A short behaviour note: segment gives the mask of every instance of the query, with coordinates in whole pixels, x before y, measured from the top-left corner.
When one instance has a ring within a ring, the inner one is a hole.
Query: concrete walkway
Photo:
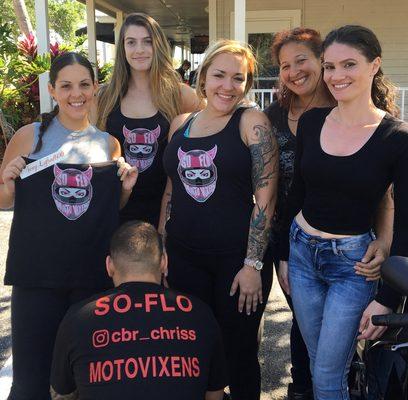
[[[6,362],[0,372],[0,400],[7,400],[7,397],[11,386],[12,380],[12,357],[10,357]]]
[[[262,373],[262,391],[261,400],[286,400],[287,385],[290,381],[289,346],[289,335],[291,314],[275,277],[272,291],[266,308],[263,340],[260,349],[260,358]],[[2,285],[5,267],[5,261],[7,250],[9,231],[12,218],[12,212],[0,211],[0,277],[1,281],[0,290],[0,400],[6,400],[12,377],[11,342],[10,317],[10,299],[11,289]]]

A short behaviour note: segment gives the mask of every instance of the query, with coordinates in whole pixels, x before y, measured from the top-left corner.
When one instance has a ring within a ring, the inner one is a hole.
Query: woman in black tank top
[[[109,84],[102,89],[98,101],[97,126],[113,135],[120,142],[123,156],[129,164],[138,168],[139,178],[126,206],[121,212],[121,222],[138,218],[158,226],[161,200],[167,179],[162,164],[163,151],[166,145],[170,122],[177,114],[199,110],[199,102],[195,93],[190,87],[181,83],[178,73],[173,69],[170,49],[167,39],[157,22],[151,17],[141,13],[129,14],[125,20],[120,31],[114,70]]]
[[[222,39],[209,48],[202,63],[197,83],[198,96],[207,99],[207,107],[199,113],[179,115],[172,123],[170,130],[171,139],[164,153],[164,165],[168,178],[165,194],[163,198],[160,231],[164,232],[165,221],[167,237],[166,244],[169,260],[169,270],[168,279],[171,286],[198,296],[212,306],[223,333],[229,370],[231,395],[234,399],[255,400],[260,397],[260,374],[257,352],[258,347],[257,336],[259,324],[272,283],[271,254],[267,250],[270,222],[275,206],[278,163],[277,144],[272,136],[268,119],[259,110],[243,108],[238,105],[252,86],[255,62],[251,51],[237,42]],[[269,260],[262,269],[265,259]]]

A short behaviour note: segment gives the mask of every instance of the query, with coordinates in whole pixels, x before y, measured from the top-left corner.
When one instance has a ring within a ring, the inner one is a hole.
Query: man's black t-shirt
[[[154,283],[128,282],[76,305],[69,310],[60,326],[55,345],[51,379],[52,388],[59,394],[69,394],[78,389],[80,400],[97,399],[143,399],[156,400],[162,399],[193,400],[204,399],[206,391],[215,391],[226,387],[226,370],[220,332],[216,321],[209,308],[198,299],[162,287]]]

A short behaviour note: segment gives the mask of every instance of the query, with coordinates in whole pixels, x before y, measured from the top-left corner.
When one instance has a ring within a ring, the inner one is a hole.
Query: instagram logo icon
[[[96,348],[106,347],[109,343],[109,331],[107,330],[98,330],[93,333],[92,340],[93,346]]]

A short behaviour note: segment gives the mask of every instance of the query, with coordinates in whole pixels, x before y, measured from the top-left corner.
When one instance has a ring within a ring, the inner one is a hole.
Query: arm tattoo
[[[275,158],[277,155],[277,146],[275,142],[272,138],[272,133],[270,129],[261,125],[255,125],[253,128],[255,137],[257,138],[258,143],[250,144],[249,148],[252,160],[252,183],[254,192],[259,189],[267,186],[276,173],[275,168]]]
[[[77,390],[69,394],[63,395],[59,394],[54,390],[52,386],[51,386],[50,390],[51,398],[53,400],[79,400],[79,395]]]
[[[262,260],[268,241],[270,229],[267,225],[267,206],[261,207],[257,203],[256,205],[251,218],[248,242],[247,258],[253,259]]]

